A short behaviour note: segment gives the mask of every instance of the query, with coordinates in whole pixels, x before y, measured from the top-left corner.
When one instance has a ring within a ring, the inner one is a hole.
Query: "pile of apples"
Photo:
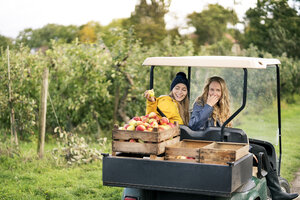
[[[122,127],[119,127],[119,130],[143,131],[147,131],[149,132],[153,131],[154,127],[158,129],[158,131],[167,130],[171,128],[175,127],[175,124],[171,123],[168,118],[165,117],[159,118],[155,112],[152,112],[147,115],[143,116],[138,116],[134,117],[126,124]]]

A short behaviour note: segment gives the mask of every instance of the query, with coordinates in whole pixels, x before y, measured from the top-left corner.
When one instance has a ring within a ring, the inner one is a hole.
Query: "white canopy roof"
[[[209,67],[232,68],[245,68],[260,69],[264,69],[268,66],[274,65],[281,64],[279,60],[277,59],[260,58],[250,57],[225,56],[185,56],[183,57],[150,57],[146,59],[143,63],[143,65],[150,66],[176,66],[199,67]]]

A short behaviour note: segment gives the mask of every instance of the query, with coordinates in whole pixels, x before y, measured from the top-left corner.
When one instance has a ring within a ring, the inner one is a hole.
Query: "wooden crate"
[[[112,150],[114,155],[114,152],[133,153],[153,155],[159,155],[165,152],[165,146],[170,145],[180,142],[180,135],[179,126],[177,123],[175,127],[167,130],[159,131],[155,127],[152,132],[144,131],[140,131],[118,130],[118,126],[115,126],[112,132]],[[131,138],[143,142],[129,142]]]
[[[219,142],[215,142],[211,144],[204,147],[200,149],[200,163],[218,164],[223,165],[227,165],[228,162],[233,162],[241,158],[249,153],[249,144],[239,143]]]
[[[166,145],[165,160],[173,161],[188,162],[200,162],[200,148],[211,144],[215,142],[210,141],[192,140],[183,140],[176,144],[168,146],[167,147]]]

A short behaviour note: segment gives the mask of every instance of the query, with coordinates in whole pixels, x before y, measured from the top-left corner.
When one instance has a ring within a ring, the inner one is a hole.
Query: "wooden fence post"
[[[46,123],[47,102],[48,85],[48,81],[49,71],[47,67],[45,67],[44,70],[43,75],[43,79],[41,93],[41,100],[39,116],[39,133],[38,150],[38,154],[39,158],[43,158],[44,154],[45,135]]]

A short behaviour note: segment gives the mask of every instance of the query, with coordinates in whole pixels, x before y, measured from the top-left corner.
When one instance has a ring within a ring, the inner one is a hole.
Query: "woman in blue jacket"
[[[195,102],[193,106],[193,110],[191,118],[189,122],[189,127],[194,130],[204,129],[210,126],[221,126],[227,119],[230,115],[230,105],[229,93],[226,85],[224,80],[220,77],[215,76],[208,79],[203,91],[202,95],[196,98]],[[230,123],[226,126],[230,127],[233,125]]]
[[[217,76],[213,76],[208,79],[201,95],[197,97],[194,104],[191,118],[189,122],[189,126],[192,130],[196,131],[205,129],[211,126],[216,126],[220,127],[230,116],[230,102],[229,93],[225,82],[222,78]],[[283,192],[281,189],[276,170],[276,167],[271,164],[267,156],[265,156],[264,168],[268,171],[266,178],[268,187],[269,187],[273,200],[289,200],[298,197],[298,194],[291,194]],[[266,155],[268,155],[264,147],[254,144],[250,144],[250,152],[257,156],[261,151]],[[228,123],[226,127],[232,127],[232,123]]]

